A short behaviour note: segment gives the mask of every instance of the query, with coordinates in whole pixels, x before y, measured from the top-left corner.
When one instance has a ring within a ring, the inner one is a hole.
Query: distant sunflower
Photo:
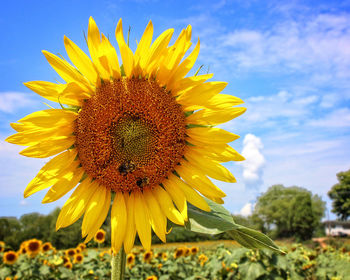
[[[153,276],[149,276],[145,279],[148,280],[158,280],[158,277],[155,275],[151,275]]]
[[[64,267],[69,268],[67,269],[72,269],[73,265],[70,261],[65,263],[64,262]]]
[[[146,251],[143,255],[143,261],[147,263],[148,263],[152,260],[153,256],[153,252],[151,251]]]
[[[12,265],[13,264],[17,261],[18,258],[18,254],[16,252],[12,251],[8,251],[4,253],[3,258],[3,262],[6,264]]]
[[[53,249],[52,244],[49,242],[45,242],[42,246],[42,251],[45,252],[49,251],[49,250]]]
[[[129,268],[130,270],[131,268],[135,263],[135,255],[133,253],[129,253],[126,258],[126,263]]]
[[[196,254],[199,252],[199,248],[196,246],[195,246],[191,247],[190,251],[191,249],[191,254],[195,255]]]
[[[68,257],[72,257],[76,254],[76,250],[72,248],[65,250],[65,255]]]
[[[96,233],[94,237],[94,241],[98,243],[103,243],[105,240],[106,233],[103,229],[99,229]]]
[[[74,259],[73,261],[74,263],[78,263],[79,264],[83,262],[84,256],[80,253],[78,253],[74,255]]]
[[[82,249],[80,250],[82,251],[86,249],[86,244],[82,243],[81,243],[76,247],[78,248]]]
[[[214,75],[208,74],[185,77],[193,67],[199,52],[199,41],[187,57],[184,56],[191,46],[191,26],[183,29],[173,45],[169,45],[174,29],[165,30],[152,44],[153,24],[149,22],[134,54],[125,41],[121,19],[115,30],[123,64],[120,66],[116,51],[106,36],[100,32],[94,20],[90,17],[87,38],[91,59],[68,38],[64,36],[64,43],[69,57],[75,67],[62,58],[43,50],[48,61],[66,83],[35,81],[24,83],[27,87],[42,96],[61,105],[62,109],[49,109],[32,113],[11,125],[18,133],[7,138],[8,142],[29,147],[19,153],[25,156],[39,158],[54,157],[48,161],[26,188],[23,196],[27,197],[43,189],[50,188],[43,200],[43,204],[56,201],[79,184],[62,209],[57,220],[56,229],[68,226],[76,221],[84,214],[82,225],[82,234],[87,242],[93,238],[105,219],[110,208],[111,194],[115,193],[111,214],[111,242],[115,253],[123,244],[126,253],[132,249],[137,232],[144,248],[151,250],[151,228],[161,240],[165,243],[167,219],[182,226],[187,219],[187,202],[205,211],[211,210],[201,195],[221,204],[225,195],[208,177],[227,182],[235,182],[235,177],[220,163],[231,161],[239,161],[244,159],[228,143],[240,137],[215,126],[226,122],[242,114],[246,108],[232,106],[244,103],[240,98],[220,93],[226,86],[225,82],[206,82]]]
[[[180,257],[184,256],[185,252],[184,248],[180,248],[182,247],[178,248],[177,248],[174,253],[174,257],[175,259]]]
[[[33,257],[38,254],[41,250],[42,241],[40,240],[35,239],[31,239],[31,240],[26,241],[25,245],[26,247],[26,253],[32,257]]]

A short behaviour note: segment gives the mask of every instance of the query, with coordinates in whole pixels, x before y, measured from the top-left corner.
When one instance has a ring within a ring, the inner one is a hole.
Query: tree
[[[285,187],[282,185],[275,185],[270,187],[267,191],[258,198],[252,217],[252,219],[261,231],[270,233],[275,237],[296,237],[297,239],[304,240],[310,239],[316,229],[320,224],[325,211],[325,202],[318,196],[313,194],[306,189],[295,186],[291,187]]]
[[[342,220],[347,220],[350,216],[350,170],[347,171],[338,173],[337,176],[339,183],[335,184],[328,193],[328,195],[333,202],[332,203],[332,212],[337,214],[336,215]]]

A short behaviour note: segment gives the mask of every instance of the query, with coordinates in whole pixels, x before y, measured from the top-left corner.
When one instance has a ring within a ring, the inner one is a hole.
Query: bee
[[[120,165],[118,169],[121,174],[125,175],[129,173],[133,173],[131,172],[135,171],[136,167],[135,163],[131,162],[133,161],[127,160],[129,161],[126,161]]]
[[[143,177],[145,178],[139,178],[136,182],[137,186],[141,188],[142,188],[147,185],[149,184],[149,178],[147,177]]]

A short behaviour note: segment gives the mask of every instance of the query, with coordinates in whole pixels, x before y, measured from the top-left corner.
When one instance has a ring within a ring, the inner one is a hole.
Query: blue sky
[[[58,78],[41,53],[43,49],[66,56],[63,41],[64,34],[86,51],[83,33],[87,31],[88,19],[93,16],[101,31],[108,35],[115,46],[114,31],[119,18],[123,18],[124,29],[131,25],[131,47],[139,39],[149,20],[153,21],[156,36],[168,28],[175,28],[175,36],[190,23],[193,28],[193,42],[200,36],[201,48],[196,67],[204,64],[204,71],[214,72],[214,80],[221,80],[229,83],[224,92],[242,98],[248,110],[243,116],[221,126],[242,136],[231,145],[244,154],[247,159],[243,164],[230,163],[226,166],[236,175],[238,183],[234,184],[217,183],[227,194],[224,205],[234,213],[248,213],[257,195],[273,184],[296,185],[304,187],[326,200],[330,209],[327,191],[337,182],[335,173],[350,169],[350,1],[290,1],[229,1],[87,1],[21,1],[3,3],[0,13],[1,34],[0,55],[0,216],[18,216],[33,211],[48,213],[57,205],[62,205],[67,198],[60,199],[56,204],[41,205],[44,191],[24,200],[22,194],[27,184],[46,160],[32,159],[18,155],[20,148],[4,142],[5,138],[13,132],[8,124],[35,110],[45,109],[44,100],[23,86],[23,82],[34,80],[54,81]]]

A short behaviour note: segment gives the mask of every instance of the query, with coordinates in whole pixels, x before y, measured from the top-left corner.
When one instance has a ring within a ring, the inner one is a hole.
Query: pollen
[[[115,191],[132,191],[137,189],[150,188],[161,183],[182,159],[185,147],[185,115],[181,107],[169,91],[159,85],[153,80],[134,78],[130,79],[124,78],[123,79],[104,83],[97,89],[95,94],[83,104],[75,125],[76,145],[80,162],[87,173],[102,185]]]

